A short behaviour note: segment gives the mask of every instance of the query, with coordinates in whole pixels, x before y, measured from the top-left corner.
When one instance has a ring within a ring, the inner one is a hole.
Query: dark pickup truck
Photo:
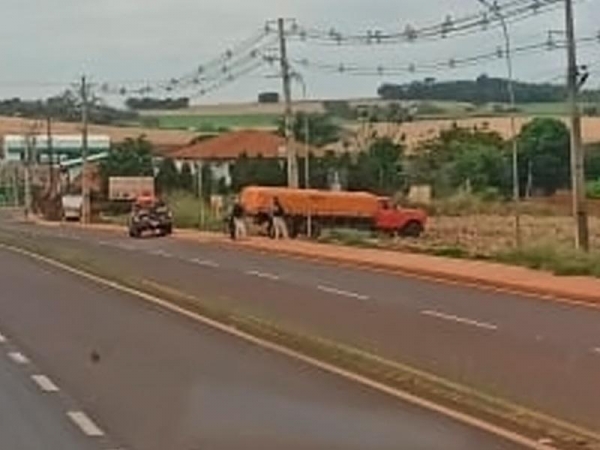
[[[139,238],[145,233],[152,233],[153,235],[166,236],[172,234],[173,226],[173,218],[171,212],[164,202],[153,198],[139,198],[133,205],[128,225],[129,237]]]

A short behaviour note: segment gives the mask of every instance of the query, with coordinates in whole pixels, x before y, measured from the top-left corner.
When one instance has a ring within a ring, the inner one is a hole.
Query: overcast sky
[[[125,0],[0,0],[3,21],[0,30],[0,97],[16,96],[33,97],[59,92],[84,72],[98,82],[141,80],[153,81],[182,75],[260,30],[266,21],[280,16],[294,18],[303,25],[329,29],[333,27],[343,32],[356,33],[375,28],[392,31],[404,29],[408,23],[416,27],[439,23],[448,15],[459,17],[483,10],[476,0]],[[300,43],[289,45],[292,57],[332,63],[357,63],[374,67],[390,65],[403,66],[462,57],[495,50],[502,42],[500,30],[494,29],[470,37],[448,39],[431,43],[420,43],[340,49]],[[311,97],[328,98],[373,96],[381,82],[404,82],[428,76],[439,78],[471,78],[485,72],[490,75],[505,76],[505,65],[500,60],[475,67],[399,76],[363,77],[324,74],[314,70],[302,69]],[[259,90],[280,90],[280,82],[268,75],[276,72],[272,69],[264,69],[197,101],[210,103],[254,100]],[[564,50],[514,58],[518,79],[557,82],[564,70]],[[513,45],[541,42],[546,39],[548,29],[564,29],[562,8],[511,27]],[[580,0],[576,2],[577,33],[580,37],[596,35],[600,30],[600,0]],[[579,49],[580,63],[595,64],[590,86],[600,86],[600,41]]]

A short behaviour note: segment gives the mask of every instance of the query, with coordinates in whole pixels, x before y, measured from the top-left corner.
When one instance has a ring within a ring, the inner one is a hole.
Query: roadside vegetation
[[[393,197],[400,205],[424,207],[431,215],[425,234],[417,240],[377,236],[347,228],[325,231],[318,240],[348,245],[418,252],[450,257],[486,259],[551,271],[563,275],[600,275],[600,145],[590,145],[586,154],[586,172],[590,200],[592,252],[588,255],[573,252],[573,224],[568,193],[561,194],[570,187],[569,154],[569,130],[561,120],[539,117],[526,124],[518,137],[519,159],[519,179],[522,199],[519,209],[522,220],[522,247],[515,248],[514,207],[512,200],[512,145],[497,133],[484,129],[455,127],[442,131],[423,142],[414,151],[408,151],[404,142],[374,135],[366,142],[363,153],[329,152],[310,156],[310,186],[327,190],[334,183],[347,190],[364,190]],[[286,182],[286,167],[277,160],[241,155],[232,165],[232,183],[229,187],[224,179],[215,179],[206,165],[200,192],[191,165],[185,162],[178,164],[168,158],[158,160],[152,157],[154,150],[151,144],[142,138],[126,142],[114,150],[100,168],[104,181],[110,176],[155,174],[158,192],[168,198],[175,215],[175,226],[218,231],[223,230],[223,214],[227,209],[227,200],[248,185],[284,186]],[[299,115],[294,123],[294,131],[298,140],[302,140],[304,118],[316,124],[310,142],[315,148],[337,141],[342,133],[339,123],[329,115]],[[413,205],[408,196],[409,186],[430,185],[434,198],[429,204]],[[218,210],[210,205],[215,195],[222,200]],[[304,185],[303,170],[299,182]],[[301,168],[305,161],[300,157]]]

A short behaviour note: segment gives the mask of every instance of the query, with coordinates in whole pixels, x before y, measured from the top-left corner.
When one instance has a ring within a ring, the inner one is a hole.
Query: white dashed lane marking
[[[173,256],[173,255],[163,250],[153,250],[149,252],[149,253],[155,256],[159,256],[167,258],[172,258]]]
[[[320,290],[327,293],[362,300],[364,301],[369,300],[369,296],[353,292],[343,290],[332,287],[321,285],[319,285],[318,288]]]
[[[251,270],[253,271],[247,271],[246,274],[252,276],[254,276],[260,278],[267,279],[275,281],[279,280],[281,278],[277,275],[258,271]]]
[[[29,359],[26,356],[19,352],[10,352],[8,355],[15,363],[24,365],[29,363]]]
[[[97,437],[104,436],[104,432],[83,412],[79,411],[71,411],[66,414],[80,429],[85,435],[92,437]]]
[[[593,352],[600,356],[600,347],[595,347],[597,348],[592,349]]]
[[[1,334],[0,335],[0,344],[3,344],[7,342],[7,340],[5,336]]]
[[[196,258],[190,260],[191,263],[206,267],[217,268],[219,267],[219,264],[213,261],[207,260],[203,260]]]
[[[498,329],[497,325],[489,323],[461,317],[444,313],[437,311],[427,310],[420,313],[424,315],[435,318],[458,323],[475,327],[494,331]]]
[[[43,375],[32,375],[32,377],[31,377],[35,383],[39,386],[42,391],[47,392],[58,392],[59,390],[58,388],[47,376]]]

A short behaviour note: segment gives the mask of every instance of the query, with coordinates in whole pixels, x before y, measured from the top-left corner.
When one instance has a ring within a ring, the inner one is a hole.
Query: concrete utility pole
[[[90,214],[91,210],[90,205],[90,192],[88,166],[88,87],[86,77],[82,75],[81,84],[82,117],[82,166],[81,181],[82,199],[83,197],[81,224],[87,224],[90,222]]]
[[[293,115],[291,93],[291,79],[290,68],[287,53],[287,48],[285,32],[285,20],[281,17],[278,21],[278,29],[280,45],[280,57],[285,107],[285,134],[287,162],[287,169],[288,187],[293,188],[299,188],[299,183],[298,164],[295,146],[293,144],[293,134],[292,130],[293,122]]]
[[[304,132],[303,130],[304,138],[304,150],[305,162],[304,167],[305,185],[305,189],[310,189],[310,162],[309,158],[310,154],[310,129],[309,116],[306,111],[303,115],[304,118],[303,123]],[[307,86],[305,81],[303,77],[300,73],[295,72],[292,77],[301,84],[304,103],[307,101]]]
[[[514,212],[514,226],[516,247],[520,248],[522,243],[520,204],[521,197],[520,193],[519,160],[519,150],[517,138],[516,123],[516,101],[514,89],[514,83],[511,42],[509,31],[505,18],[500,10],[500,6],[495,2],[492,3],[488,0],[477,0],[494,14],[500,22],[502,28],[505,45],[504,54],[507,66],[508,86],[508,93],[511,110],[510,115],[510,124],[512,147],[512,172]]]
[[[24,213],[25,219],[28,219],[32,211],[32,203],[31,180],[31,165],[33,153],[33,136],[29,132],[25,137],[25,154],[24,177]]]
[[[589,235],[584,168],[584,150],[582,144],[581,116],[578,104],[578,94],[579,86],[575,39],[573,7],[572,0],[565,0],[566,33],[568,65],[567,78],[568,98],[571,120],[571,166],[573,205],[573,214],[575,219],[576,231],[575,236],[576,248],[585,251],[589,251]]]
[[[52,120],[49,112],[47,112],[46,119],[46,131],[47,147],[49,163],[49,179],[50,187],[49,191],[51,199],[53,196],[55,187],[54,166],[54,154],[52,138]]]

